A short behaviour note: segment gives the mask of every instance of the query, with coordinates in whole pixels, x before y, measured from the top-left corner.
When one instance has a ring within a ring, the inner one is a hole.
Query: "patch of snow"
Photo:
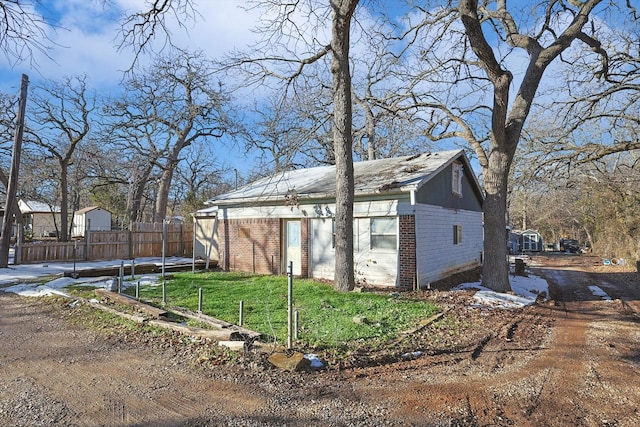
[[[549,293],[549,289],[547,281],[535,275],[529,275],[528,277],[516,276],[511,277],[511,285],[512,291],[516,294],[527,298],[531,298],[535,301],[536,298],[541,295],[548,297]]]
[[[612,301],[612,298],[603,290],[600,287],[593,285],[588,286],[588,287],[591,293],[595,296],[601,297],[603,300],[608,301]]]
[[[500,293],[489,290],[480,290],[474,294],[474,299],[481,307],[502,308],[509,309],[522,307],[532,305],[535,303],[535,298],[530,298],[504,293]]]
[[[546,297],[549,295],[548,284],[545,280],[537,276],[529,275],[528,277],[516,276],[511,276],[511,288],[513,293],[499,293],[485,287],[481,286],[480,282],[468,283],[462,284],[454,288],[454,290],[464,290],[473,289],[477,290],[474,297],[476,307],[505,308],[510,309],[533,305],[538,297],[542,295]]]
[[[107,287],[107,282],[114,277],[91,277],[74,279],[70,277],[65,277],[64,274],[74,271],[74,264],[66,262],[54,263],[23,264],[0,269],[0,291],[11,292],[24,296],[38,297],[54,294],[66,295],[61,289],[76,285],[82,285],[100,287]],[[113,261],[76,262],[75,271],[80,271],[101,268],[119,267],[123,265],[128,266],[132,265],[132,260],[117,260]],[[141,285],[149,285],[158,284],[160,274],[152,275],[137,276],[131,282],[131,276],[124,276],[123,288],[134,286],[139,280]],[[137,265],[146,264],[162,265],[162,258],[136,258],[133,263]],[[165,257],[165,266],[180,263],[192,263],[192,258]],[[49,277],[56,277],[45,284],[39,283],[23,283],[30,281],[35,281]]]
[[[65,296],[69,296],[65,292],[58,290],[60,289],[50,287],[47,285],[25,284],[21,284],[1,289],[6,292],[11,292],[17,294],[21,296],[32,297],[40,297],[53,295],[55,294]]]

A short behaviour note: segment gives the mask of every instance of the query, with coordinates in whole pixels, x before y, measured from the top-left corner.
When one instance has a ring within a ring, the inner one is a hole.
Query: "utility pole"
[[[2,231],[0,238],[0,268],[8,268],[9,251],[11,239],[13,222],[13,214],[19,215],[21,212],[14,212],[13,208],[15,204],[20,162],[21,149],[24,127],[28,82],[28,75],[22,74],[20,94],[18,104],[18,115],[17,115],[11,164],[6,194],[5,209],[3,218]],[[21,232],[17,232],[17,239],[21,237]]]

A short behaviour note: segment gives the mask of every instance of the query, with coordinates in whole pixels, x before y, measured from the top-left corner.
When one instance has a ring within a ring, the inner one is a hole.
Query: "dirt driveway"
[[[67,320],[68,308],[47,304],[38,299],[25,299],[0,292],[0,426],[177,426],[232,425],[243,426],[379,426],[383,425],[442,426],[458,425],[575,426],[640,426],[640,281],[635,269],[603,265],[600,259],[582,256],[556,256],[532,258],[533,273],[544,276],[550,283],[552,301],[516,311],[470,309],[461,303],[453,309],[480,324],[463,344],[425,353],[415,359],[368,367],[354,367],[307,373],[280,372],[260,364],[200,368],[187,363],[179,345],[128,340],[126,333],[102,334]],[[454,298],[448,292],[439,292],[432,297],[440,301]],[[592,286],[597,286],[613,299],[603,300]]]

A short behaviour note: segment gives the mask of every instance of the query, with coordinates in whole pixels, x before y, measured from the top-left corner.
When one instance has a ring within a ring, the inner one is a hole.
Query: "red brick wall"
[[[225,270],[231,270],[257,273],[262,274],[280,274],[280,219],[260,218],[254,219],[224,220],[219,229],[221,267]]]
[[[399,281],[398,285],[401,287],[409,287],[413,288],[416,275],[416,249],[415,226],[415,215],[401,215],[399,218]]]
[[[219,226],[219,241],[220,265],[224,270],[241,271],[262,274],[282,274],[287,273],[282,265],[281,251],[282,221],[278,218],[255,218],[253,219],[227,219],[222,221]],[[302,277],[308,277],[308,255],[309,251],[308,232],[308,220],[301,218],[301,250],[302,254],[301,273]]]

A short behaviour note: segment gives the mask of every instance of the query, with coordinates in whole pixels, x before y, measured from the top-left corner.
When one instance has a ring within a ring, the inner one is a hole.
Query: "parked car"
[[[561,239],[559,243],[560,243],[560,252],[578,253],[580,249],[578,240],[572,239]]]

